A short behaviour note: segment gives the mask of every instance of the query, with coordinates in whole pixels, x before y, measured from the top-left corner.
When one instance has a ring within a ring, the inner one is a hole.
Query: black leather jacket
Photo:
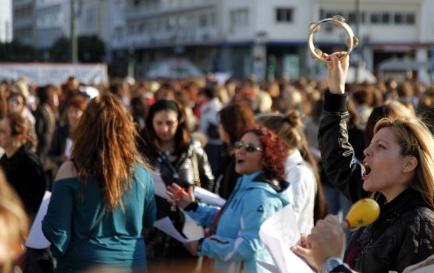
[[[206,154],[199,142],[193,140],[186,151],[181,154],[175,162],[171,162],[166,154],[161,152],[155,157],[150,159],[152,165],[158,169],[164,181],[168,184],[175,182],[183,186],[194,185],[199,183],[195,183],[195,177],[199,177],[201,187],[211,191],[214,189],[214,177]]]
[[[401,272],[408,266],[420,262],[434,253],[432,239],[433,213],[428,204],[425,203],[421,195],[412,189],[408,189],[402,193],[388,204],[384,204],[384,197],[380,194],[376,194],[376,198],[380,205],[381,211],[379,219],[367,227],[358,229],[353,235],[347,247],[345,260],[354,270],[364,273],[383,273],[391,271]],[[325,95],[324,110],[320,119],[319,138],[319,144],[324,168],[329,182],[336,188],[345,194],[353,202],[372,195],[362,189],[363,182],[362,180],[363,166],[354,156],[354,151],[348,140],[347,124],[349,116],[345,104],[346,96],[332,94],[328,92]]]

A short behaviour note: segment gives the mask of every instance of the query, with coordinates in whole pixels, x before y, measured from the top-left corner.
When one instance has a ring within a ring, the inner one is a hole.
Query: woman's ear
[[[402,171],[404,173],[408,173],[414,171],[418,164],[418,161],[416,157],[414,156],[406,156],[404,159]]]

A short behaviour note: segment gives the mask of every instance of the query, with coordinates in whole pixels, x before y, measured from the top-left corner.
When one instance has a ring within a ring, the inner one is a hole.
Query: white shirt
[[[299,151],[295,150],[291,155],[289,155],[285,163],[285,167],[286,179],[290,184],[287,190],[288,200],[295,211],[297,224],[301,233],[309,234],[314,225],[314,212],[315,198],[317,187],[315,176],[311,168],[308,163],[304,161]]]
[[[204,105],[202,106],[200,112],[201,110],[199,125],[199,131],[206,135],[208,139],[208,143],[213,144],[222,144],[222,141],[219,139],[211,139],[207,134],[207,130],[211,123],[212,124],[218,127],[219,121],[219,112],[222,108],[222,104],[219,100],[218,98],[213,98]]]

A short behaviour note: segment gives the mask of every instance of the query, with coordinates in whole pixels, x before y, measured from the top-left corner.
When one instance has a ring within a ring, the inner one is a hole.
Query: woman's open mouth
[[[362,178],[364,179],[370,174],[371,170],[370,166],[365,162],[363,163],[364,169],[364,173],[363,171]]]

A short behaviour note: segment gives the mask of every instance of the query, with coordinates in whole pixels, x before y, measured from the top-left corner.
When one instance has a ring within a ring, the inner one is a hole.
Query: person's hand
[[[167,190],[166,192],[169,198],[169,202],[183,209],[187,207],[190,204],[195,201],[195,197],[193,191],[193,186],[190,186],[187,191],[175,183],[170,184],[172,185],[167,186]]]
[[[328,85],[330,93],[339,94],[344,94],[345,90],[345,83],[347,76],[349,65],[349,55],[345,52],[336,52],[329,55],[324,53],[323,55],[327,61],[328,75]]]
[[[291,250],[296,254],[305,260],[306,264],[307,263],[312,267],[316,269],[318,267],[317,266],[313,258],[311,249],[310,245],[308,241],[308,235],[304,234],[301,234],[300,241],[299,239],[298,245],[292,247]]]
[[[198,247],[199,241],[192,241],[194,242],[189,242],[184,244],[185,247],[192,255],[197,256]]]
[[[301,246],[292,247],[292,250],[298,255],[304,258],[310,264],[318,270],[321,270],[323,263],[330,257],[342,257],[343,249],[344,249],[345,237],[341,224],[336,216],[329,215],[324,220],[320,220],[312,230],[311,234],[306,239],[305,247]]]

